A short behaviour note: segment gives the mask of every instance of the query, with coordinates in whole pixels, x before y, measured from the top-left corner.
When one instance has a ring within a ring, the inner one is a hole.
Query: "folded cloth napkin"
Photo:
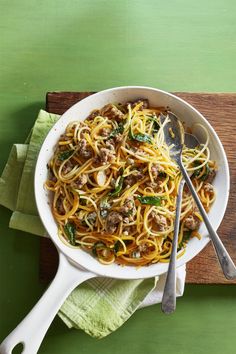
[[[69,296],[61,308],[58,314],[69,328],[73,327],[83,330],[90,335],[97,338],[102,338],[119,328],[138,308],[161,302],[165,280],[165,275],[159,277],[142,280],[117,280],[105,278],[98,278],[92,279],[78,286]],[[49,114],[41,109],[33,128],[25,143],[26,144],[14,144],[11,151],[6,165],[0,179],[0,204],[13,211],[9,226],[12,228],[24,231],[33,234],[43,236],[47,236],[44,228],[37,213],[34,196],[34,192],[33,181],[35,164],[40,147],[48,131],[59,118],[57,114]],[[184,290],[185,276],[185,265],[177,270],[177,296],[181,296]]]

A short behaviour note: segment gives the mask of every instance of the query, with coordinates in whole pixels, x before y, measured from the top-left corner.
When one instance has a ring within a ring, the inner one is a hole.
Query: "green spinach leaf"
[[[110,139],[118,135],[118,134],[122,134],[124,131],[124,125],[121,123],[119,123],[118,128],[116,128],[113,130],[111,132],[108,138],[109,139]]]
[[[129,137],[131,140],[135,140],[141,142],[145,142],[151,144],[152,142],[152,140],[150,136],[146,134],[139,133],[137,134],[133,134],[132,130],[130,127],[129,133]]]
[[[141,142],[145,142],[151,144],[152,142],[152,140],[150,136],[146,134],[138,133],[139,134],[134,134],[133,137],[134,140]]]
[[[101,241],[99,241],[95,243],[92,249],[92,253],[96,256],[98,255],[97,252],[99,249],[103,249],[107,248],[106,244]]]
[[[117,186],[113,191],[108,194],[110,196],[115,196],[119,195],[119,194],[121,191],[123,186],[124,178],[125,177],[121,176],[119,182]]]
[[[203,175],[202,175],[200,179],[204,181],[208,178],[209,174],[211,171],[211,169],[209,167],[208,162],[205,166],[205,171]]]
[[[161,199],[162,199],[161,197],[149,196],[142,196],[144,197],[139,196],[138,199],[139,200],[141,204],[145,204],[149,205],[160,206],[161,204]]]
[[[63,161],[67,159],[73,154],[74,150],[67,150],[65,151],[64,151],[58,155],[58,159],[61,161]]]
[[[178,246],[178,251],[182,249],[184,245],[191,237],[191,235],[192,231],[185,231],[183,234],[183,236],[182,240]]]
[[[158,132],[160,128],[160,126],[158,122],[157,117],[153,116],[148,117],[148,119],[152,121],[153,121],[152,134],[154,134]]]
[[[209,166],[207,162],[204,166],[194,171],[193,175],[196,177],[198,177],[201,173],[203,168],[205,167],[205,171],[203,175],[200,178],[200,180],[205,181],[209,175],[209,174],[211,171],[210,167]],[[202,162],[195,162],[194,164],[196,167],[202,164]]]
[[[118,241],[116,241],[114,245],[114,252],[117,253],[118,253],[118,252],[120,248],[120,242]]]
[[[75,238],[75,225],[72,223],[67,223],[66,225],[65,223],[64,230],[69,240],[70,244],[74,246],[76,245]]]

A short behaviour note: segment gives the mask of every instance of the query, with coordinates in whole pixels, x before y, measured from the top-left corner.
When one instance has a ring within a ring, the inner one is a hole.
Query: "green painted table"
[[[0,149],[1,153],[0,166],[1,171],[13,142],[23,142],[36,116],[38,109],[44,105],[46,91],[60,90],[64,91],[97,90],[117,85],[136,84],[154,86],[170,91],[236,92],[236,23],[235,19],[236,5],[235,0],[215,1],[172,0],[165,3],[158,0],[126,0],[112,1],[104,0],[38,1],[34,0],[10,1],[1,0],[0,5],[1,22],[0,59],[1,74],[0,87]],[[186,287],[185,296],[178,301],[178,310],[174,315],[167,317],[162,314],[158,305],[138,311],[119,331],[100,341],[94,340],[80,331],[68,330],[56,317],[38,353],[42,354],[63,353],[72,354],[77,353],[118,354],[122,349],[131,354],[151,353],[170,354],[234,353],[236,346],[236,286],[190,286]],[[8,229],[10,211],[0,207],[0,341],[9,333],[30,309],[43,292],[43,287],[38,281],[39,239],[31,235]]]

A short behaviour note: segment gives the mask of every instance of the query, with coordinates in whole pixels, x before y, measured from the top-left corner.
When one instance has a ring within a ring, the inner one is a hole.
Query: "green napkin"
[[[141,304],[147,296],[155,287],[158,279],[134,280],[116,280],[105,278],[95,278],[82,284],[73,291],[62,306],[58,314],[69,328],[73,327],[81,329],[90,335],[97,338],[102,338],[115,330],[123,324],[134,312]],[[41,110],[30,134],[27,139],[25,144],[14,144],[11,151],[6,165],[0,179],[0,204],[13,211],[10,221],[9,227],[41,236],[46,236],[46,233],[37,214],[37,209],[35,203],[33,182],[35,165],[38,153],[45,136],[52,126],[58,120],[59,116],[55,114],[50,114]]]

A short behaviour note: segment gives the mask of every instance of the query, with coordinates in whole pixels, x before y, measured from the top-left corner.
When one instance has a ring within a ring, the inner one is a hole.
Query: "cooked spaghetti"
[[[122,105],[108,104],[101,109],[93,111],[86,120],[73,122],[68,125],[64,134],[60,137],[53,156],[48,165],[49,177],[45,184],[47,189],[52,191],[52,212],[58,225],[59,236],[64,242],[73,247],[79,247],[92,253],[103,265],[115,262],[119,264],[141,266],[159,262],[168,262],[172,244],[177,192],[181,176],[178,166],[171,160],[169,147],[165,144],[163,129],[168,120],[168,112],[163,108],[151,108],[146,98]],[[206,130],[201,126],[205,130],[206,141],[195,149],[183,148],[183,161],[188,171],[192,171],[192,181],[207,212],[215,198],[215,192],[211,183],[214,178],[216,169],[215,163],[211,161],[208,145],[209,137]],[[194,236],[200,238],[198,230],[202,218],[186,186],[183,195],[178,248],[178,258],[185,252],[187,241]],[[165,116],[164,122],[161,117]]]

